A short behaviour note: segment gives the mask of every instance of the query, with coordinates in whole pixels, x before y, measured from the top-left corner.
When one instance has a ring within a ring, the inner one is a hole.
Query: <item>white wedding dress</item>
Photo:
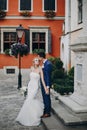
[[[30,74],[30,80],[28,86],[28,94],[26,99],[16,119],[16,121],[17,121],[23,125],[26,126],[36,126],[40,124],[41,120],[41,118],[40,118],[43,114],[44,106],[41,93],[40,82],[40,76],[39,74],[32,71]]]

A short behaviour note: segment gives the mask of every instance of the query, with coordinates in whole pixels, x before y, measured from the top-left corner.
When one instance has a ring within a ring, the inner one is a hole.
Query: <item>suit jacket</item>
[[[43,73],[44,75],[44,79],[46,86],[49,86],[50,88],[51,84],[51,76],[52,68],[52,64],[49,60],[45,60],[47,61],[44,63]]]

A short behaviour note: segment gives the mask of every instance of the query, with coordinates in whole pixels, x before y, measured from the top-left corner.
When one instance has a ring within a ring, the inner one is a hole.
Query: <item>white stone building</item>
[[[66,0],[66,10],[65,27],[65,32],[61,39],[61,58],[63,58],[64,64],[65,65],[66,63],[66,70],[68,70],[68,63],[69,65],[71,60],[71,66],[74,66],[75,68],[74,85],[74,93],[71,95],[67,97],[59,97],[61,101],[69,107],[73,111],[76,113],[80,114],[80,113],[84,115],[84,113],[87,113],[87,0]],[[65,62],[63,55],[66,57],[66,61],[68,62]],[[63,54],[62,52],[63,50]],[[69,57],[68,55],[69,53]]]
[[[68,71],[70,69],[70,65],[71,67],[74,66],[74,55],[72,51],[71,52],[71,48],[70,45],[74,43],[74,41],[79,35],[82,30],[83,25],[82,18],[83,20],[82,15],[82,10],[78,8],[84,7],[81,4],[81,0],[65,0],[65,22],[63,26],[63,34],[61,38],[61,43],[60,50],[61,54],[60,52],[61,60],[62,60],[64,64],[64,68]]]

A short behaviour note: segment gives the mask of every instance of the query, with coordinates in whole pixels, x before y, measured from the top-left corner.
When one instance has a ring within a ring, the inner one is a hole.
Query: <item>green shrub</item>
[[[64,79],[60,79],[58,78],[53,80],[53,84],[55,84],[55,83],[60,85],[64,85],[64,81],[65,83]]]
[[[67,94],[69,94],[69,92],[73,92],[74,90],[74,67],[71,68],[68,73],[66,72],[65,71],[63,67],[63,63],[60,58],[58,58],[50,57],[49,60],[53,63],[52,76],[51,74],[52,81],[53,89],[62,95],[66,93]]]
[[[52,62],[53,64],[55,60],[55,58],[54,57],[49,57],[48,60]]]
[[[74,77],[74,67],[73,67],[69,70],[68,75],[70,75]]]
[[[63,78],[64,78],[64,70],[62,69],[59,70],[57,69],[53,71],[52,74],[52,79]]]
[[[10,49],[6,49],[5,52],[5,54],[10,56]]]
[[[41,52],[45,52],[45,50],[43,49],[34,49],[33,53],[36,54],[40,53]]]
[[[56,83],[52,86],[54,86],[53,89],[62,95],[66,94],[64,93],[68,94],[69,94],[69,93],[74,91],[73,86],[68,86],[60,85]]]
[[[68,78],[67,83],[72,86],[74,86],[74,67],[73,67],[69,70],[68,74]]]
[[[54,63],[57,69],[59,69],[63,68],[63,63],[60,58],[55,58],[55,59]]]

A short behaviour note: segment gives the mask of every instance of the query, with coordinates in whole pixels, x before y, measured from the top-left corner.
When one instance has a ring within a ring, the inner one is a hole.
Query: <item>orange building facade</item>
[[[21,59],[21,67],[24,68],[28,68],[30,67],[32,63],[32,59],[34,56],[33,51],[36,49],[44,49],[48,57],[49,56],[60,57],[60,38],[62,34],[62,25],[64,21],[65,11],[65,0],[14,0],[16,1],[10,0],[0,0],[0,10],[4,11],[6,15],[7,16],[1,16],[1,13],[0,16],[0,69],[3,69],[4,66],[18,66],[18,59],[13,56],[9,56],[5,54],[5,51],[10,48],[13,43],[17,42],[17,38],[16,29],[21,23],[24,28],[25,28],[25,32],[22,41],[22,43],[26,43],[28,45],[29,49],[29,53],[27,56],[23,56]],[[50,14],[50,18],[49,16]]]

